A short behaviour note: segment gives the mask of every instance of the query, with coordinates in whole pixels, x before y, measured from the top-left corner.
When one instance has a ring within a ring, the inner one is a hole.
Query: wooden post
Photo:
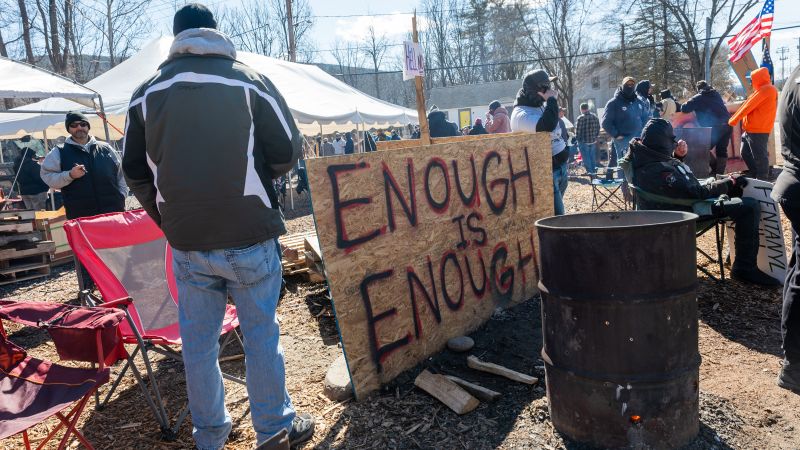
[[[416,76],[415,79],[416,101],[418,116],[420,127],[420,139],[423,145],[430,145],[431,141],[428,123],[423,86],[423,81],[421,76]],[[418,37],[416,15],[415,11],[412,20],[412,39],[414,43],[418,43]]]

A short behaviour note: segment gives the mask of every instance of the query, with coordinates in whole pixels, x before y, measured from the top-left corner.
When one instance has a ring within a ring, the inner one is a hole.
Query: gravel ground
[[[288,279],[289,290],[278,308],[282,343],[286,351],[288,388],[298,410],[310,412],[317,418],[317,431],[312,441],[303,448],[380,449],[430,448],[453,449],[578,449],[583,447],[569,442],[552,428],[543,383],[534,386],[506,383],[465,368],[464,356],[444,351],[402,375],[367,401],[335,403],[322,396],[322,383],[327,367],[340,353],[336,325],[325,285],[308,283],[299,278]],[[780,290],[762,289],[732,281],[718,284],[699,274],[701,377],[701,432],[689,449],[800,449],[800,396],[778,388],[773,384],[780,366]],[[134,449],[157,448],[192,448],[190,423],[183,425],[176,442],[161,442],[155,423],[135,385],[128,376],[108,406],[102,411],[86,410],[78,425],[97,448]],[[472,336],[476,342],[476,355],[543,379],[539,354],[541,339],[538,297],[494,317]],[[470,378],[503,393],[501,399],[460,417],[412,385],[414,376],[425,367]],[[4,298],[75,302],[77,285],[74,269],[69,265],[56,268],[49,278],[0,288]],[[235,424],[226,449],[253,449],[254,440],[245,393],[241,387],[226,383],[228,405]],[[165,389],[165,401],[174,419],[186,400],[181,365],[156,358],[159,379]],[[46,333],[7,324],[11,339],[28,347],[37,356],[56,357]],[[591,188],[577,179],[570,183],[565,200],[569,212],[586,212],[591,206]],[[287,215],[289,233],[314,228],[306,193]],[[0,443],[0,448],[13,449],[22,448],[22,440],[14,437]],[[242,361],[223,363],[224,370],[243,375]],[[33,429],[34,440],[44,435],[56,422],[50,421]],[[699,244],[710,251],[713,246],[713,237],[703,237]]]

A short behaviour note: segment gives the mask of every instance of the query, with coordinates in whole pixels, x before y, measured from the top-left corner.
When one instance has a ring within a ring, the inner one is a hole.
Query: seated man
[[[710,217],[728,217],[735,222],[736,252],[731,275],[736,280],[762,285],[774,286],[782,283],[757,269],[756,263],[759,244],[759,231],[760,205],[755,199],[727,197],[742,197],[742,188],[747,185],[747,178],[739,175],[732,175],[724,179],[702,183],[695,178],[689,167],[680,161],[688,151],[685,141],[677,141],[670,123],[662,119],[651,119],[645,126],[641,138],[632,139],[627,154],[621,163],[634,186],[650,195],[676,200],[677,203],[661,202],[643,195],[637,196],[637,209],[652,210],[683,210],[693,212],[690,200],[718,199],[712,204]]]

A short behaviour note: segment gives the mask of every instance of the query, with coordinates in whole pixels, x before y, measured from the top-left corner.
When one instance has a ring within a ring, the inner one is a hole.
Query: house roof
[[[508,105],[513,104],[517,93],[522,84],[522,80],[507,80],[493,82],[432,88],[427,102],[428,106],[436,105],[440,109],[449,109],[467,107],[482,105],[487,105],[493,101],[498,100],[504,105]]]

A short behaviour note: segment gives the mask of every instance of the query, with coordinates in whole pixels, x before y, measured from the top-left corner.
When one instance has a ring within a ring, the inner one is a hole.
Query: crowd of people
[[[315,426],[312,415],[296,413],[286,386],[276,311],[282,277],[277,237],[287,231],[272,180],[302,163],[304,141],[282,96],[265,76],[236,61],[236,52],[230,40],[217,30],[213,14],[203,5],[189,4],[176,11],[173,24],[175,40],[158,73],[135,91],[129,107],[122,161],[110,145],[91,136],[88,118],[77,112],[67,114],[64,124],[70,136],[45,156],[23,154],[16,165],[25,206],[40,210],[48,188],[61,189],[68,219],[124,210],[128,187],[169,240],[178,290],[179,321],[194,439],[198,449],[222,449],[232,427],[217,357],[219,329],[230,292],[239,309],[247,368],[247,384],[251,415],[259,445],[284,429],[293,445],[311,438]],[[603,129],[610,139],[608,167],[621,166],[630,185],[637,189],[638,208],[695,211],[696,202],[708,203],[708,217],[731,219],[735,225],[736,245],[731,277],[745,282],[768,286],[784,285],[782,331],[785,357],[778,385],[800,392],[800,233],[800,83],[785,88],[779,101],[784,168],[772,194],[794,227],[794,247],[785,284],[757,268],[759,202],[742,196],[750,178],[768,179],[767,139],[778,110],[778,94],[765,68],[751,72],[753,93],[734,114],[730,114],[720,94],[706,81],[696,83],[697,93],[681,105],[666,88],[656,102],[653,83],[626,76],[598,118],[584,102],[573,126],[558,103],[556,78],[539,68],[525,75],[510,111],[497,100],[491,102],[484,117],[462,130],[434,106],[427,116],[432,138],[523,131],[549,134],[555,214],[565,214],[563,196],[569,182],[567,165],[573,153],[579,152],[587,172],[594,173],[600,165],[599,137]],[[689,151],[686,142],[677,139],[671,122],[678,113],[693,113],[699,126],[712,128],[712,179],[698,180],[683,160]],[[401,129],[393,128],[316,137],[314,144],[317,156],[335,156],[376,150],[376,142],[401,139]],[[742,154],[749,171],[725,175],[732,126],[743,122]],[[195,89],[184,89],[168,80],[198,71],[215,75],[193,81]],[[197,198],[212,185],[226,202],[213,208]],[[148,113],[144,113],[145,95],[154,90],[167,90],[169,95],[149,96]],[[225,98],[212,109],[204,107],[208,97]],[[185,127],[195,123],[226,123],[226,127]],[[419,138],[419,126],[406,129],[411,138]],[[240,96],[241,84],[259,95]],[[789,78],[800,79],[800,67]],[[300,184],[308,186],[303,169]]]

